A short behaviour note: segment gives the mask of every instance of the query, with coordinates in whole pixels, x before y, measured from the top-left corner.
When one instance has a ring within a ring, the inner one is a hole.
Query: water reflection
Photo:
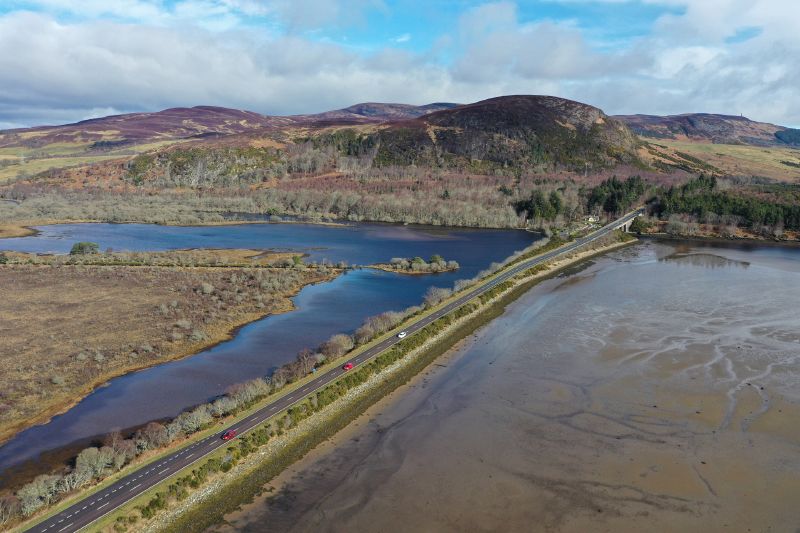
[[[712,254],[704,253],[676,253],[659,259],[660,261],[671,262],[681,265],[689,265],[695,267],[700,267],[712,269],[737,267],[745,269],[750,266],[750,262],[736,260]]]

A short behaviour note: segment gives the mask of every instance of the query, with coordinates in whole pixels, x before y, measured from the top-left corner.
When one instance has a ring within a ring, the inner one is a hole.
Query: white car
[[[403,331],[399,333],[398,332],[397,337],[401,339],[406,337],[407,336],[407,332],[405,331]]]

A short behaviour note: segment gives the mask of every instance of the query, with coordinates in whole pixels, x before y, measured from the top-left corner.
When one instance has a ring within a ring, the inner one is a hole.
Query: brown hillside
[[[614,117],[624,122],[637,134],[648,138],[699,141],[720,144],[739,144],[759,146],[778,146],[788,144],[776,137],[779,132],[788,130],[788,128],[772,124],[753,121],[746,117],[701,113],[667,116],[641,115],[627,115]]]

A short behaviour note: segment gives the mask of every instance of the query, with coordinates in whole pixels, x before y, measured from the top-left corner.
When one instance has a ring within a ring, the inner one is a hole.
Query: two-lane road
[[[74,504],[65,510],[27,530],[32,532],[71,533],[86,527],[107,514],[212,452],[229,444],[219,437],[225,430],[235,429],[239,435],[243,434],[335,380],[345,373],[340,365],[319,375],[302,387],[285,396],[279,398],[242,420],[215,434],[172,453],[153,463],[144,466],[122,478],[108,487]],[[603,236],[638,216],[640,210],[627,215],[604,227],[563,247],[518,263],[490,281],[485,282],[433,313],[417,320],[408,326],[406,330],[410,336],[422,328],[519,273],[539,264],[546,262],[562,254],[571,252]],[[355,367],[383,352],[401,340],[395,337],[389,337],[346,362],[352,362]]]

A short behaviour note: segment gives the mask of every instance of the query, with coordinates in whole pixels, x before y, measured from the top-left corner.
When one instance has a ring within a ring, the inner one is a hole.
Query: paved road
[[[103,490],[75,504],[58,514],[28,530],[33,532],[72,533],[88,526],[100,518],[139,495],[153,486],[170,477],[214,451],[229,444],[219,437],[225,430],[234,429],[241,435],[338,378],[346,372],[338,366],[314,378],[302,388],[276,400],[248,417],[211,436],[162,458],[159,462],[147,465],[121,479]],[[413,323],[406,330],[410,335],[522,271],[552,259],[558,255],[572,251],[603,236],[638,215],[636,211],[604,227],[561,248],[521,262],[498,277],[470,291],[436,312]],[[398,338],[390,337],[348,361],[355,366],[362,364],[399,342]]]

